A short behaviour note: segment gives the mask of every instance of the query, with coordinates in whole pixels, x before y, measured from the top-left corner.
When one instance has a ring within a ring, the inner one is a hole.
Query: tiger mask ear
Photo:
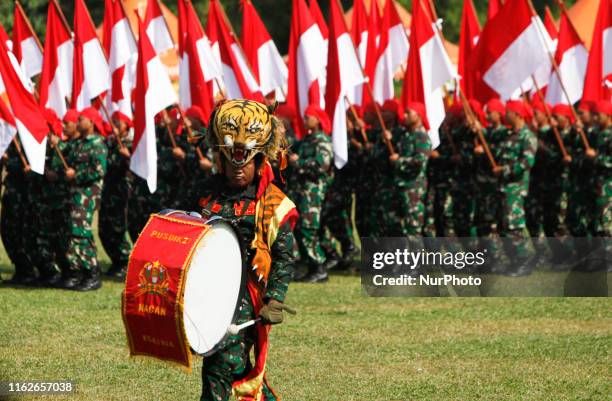
[[[279,103],[275,100],[273,103],[267,106],[268,113],[271,115],[273,115],[277,108]]]

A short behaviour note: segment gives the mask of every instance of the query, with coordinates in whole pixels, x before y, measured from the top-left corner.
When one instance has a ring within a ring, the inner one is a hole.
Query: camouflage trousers
[[[474,189],[472,185],[458,183],[456,188],[451,189],[452,207],[452,214],[453,230],[456,236],[465,238],[471,236],[472,232],[475,204],[473,195]]]
[[[336,239],[340,244],[343,252],[349,248],[354,247],[353,226],[351,219],[351,213],[353,197],[351,192],[343,193],[336,191],[330,191],[327,195],[321,214],[321,230],[328,229],[330,235],[322,235],[322,246],[328,254],[333,246],[331,242],[332,237]]]
[[[127,266],[131,248],[127,235],[128,230],[127,217],[128,198],[127,193],[113,193],[110,189],[105,187],[102,196],[102,200],[99,215],[99,236],[104,249],[111,260],[113,266],[119,267],[123,267]]]
[[[326,256],[321,244],[322,240],[321,217],[323,206],[323,200],[320,194],[313,193],[310,191],[306,191],[299,194],[296,203],[300,216],[294,232],[300,255],[302,261],[309,266],[318,266],[326,262]]]
[[[8,256],[15,267],[15,273],[20,276],[33,276],[35,272],[33,261],[31,256],[34,249],[30,245],[31,234],[30,232],[33,226],[32,215],[32,209],[27,194],[27,187],[25,188],[12,188],[10,191],[5,188],[5,192],[2,199],[0,230],[1,238]]]
[[[38,254],[37,256],[39,260],[38,265],[42,275],[50,277],[67,269],[68,267],[67,254],[68,250],[69,226],[68,224],[69,214],[66,209],[56,209],[40,208],[40,232],[36,239]]]
[[[71,236],[68,243],[67,258],[68,274],[70,275],[79,272],[97,272],[99,268],[98,266],[97,253],[95,243],[93,237],[83,237]]]
[[[226,338],[217,347],[217,351],[204,358],[202,372],[202,393],[200,401],[229,401],[232,394],[232,383],[242,378],[248,373],[252,366],[250,359],[250,353],[255,341],[254,328],[250,327]],[[242,299],[238,318],[235,324],[240,324],[255,318],[254,310],[249,295],[245,295]],[[265,401],[273,401],[278,400],[264,381],[263,390]]]
[[[432,237],[436,236],[441,237],[449,237],[454,235],[452,224],[452,201],[450,195],[450,189],[448,185],[434,185],[428,187],[424,204],[425,212],[423,232],[424,236]]]
[[[524,203],[524,197],[520,193],[509,192],[505,193],[499,193],[498,217],[497,221],[498,225],[498,232],[500,237],[508,237],[511,241],[503,241],[504,249],[507,256],[512,260],[517,260],[521,261],[525,259],[529,256],[529,237],[526,226]]]
[[[561,182],[555,182],[555,177],[540,179],[534,177],[531,181],[528,194],[525,200],[526,223],[531,237],[539,237],[543,231],[546,237],[552,237],[564,234],[565,228],[562,222],[562,211],[563,187]]]
[[[598,195],[596,201],[596,208],[597,212],[596,219],[596,231],[597,235],[611,237],[612,235],[612,181],[608,180],[599,186]]]
[[[570,234],[575,237],[585,237],[590,235],[594,235],[596,230],[597,208],[596,204],[597,200],[597,195],[596,191],[593,187],[592,181],[585,178],[585,183],[579,184],[577,183],[571,186],[568,191],[568,197],[567,214],[565,223]]]
[[[421,235],[424,222],[424,207],[421,190],[416,188],[397,188],[380,191],[381,196],[376,201],[374,209],[374,214],[377,224],[372,227],[372,236],[377,237],[397,237]]]
[[[373,190],[366,190],[366,188],[371,188],[364,185],[356,190],[355,217],[355,223],[359,237],[367,237],[371,236],[373,207],[372,196]]]

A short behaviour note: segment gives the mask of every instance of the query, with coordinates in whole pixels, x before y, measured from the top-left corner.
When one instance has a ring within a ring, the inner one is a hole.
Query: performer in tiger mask
[[[231,100],[219,104],[211,115],[207,136],[210,146],[214,149],[218,173],[192,191],[186,210],[199,210],[204,217],[219,216],[234,221],[247,249],[248,290],[242,300],[237,325],[261,316],[261,321],[254,326],[230,336],[219,344],[216,352],[204,359],[202,374],[203,386],[201,400],[210,401],[228,400],[232,395],[240,400],[277,400],[276,396],[266,380],[265,364],[268,347],[268,335],[271,325],[283,322],[283,311],[295,313],[292,309],[283,303],[294,268],[292,250],[294,238],[292,231],[298,216],[294,203],[272,182],[274,175],[270,162],[278,160],[281,166],[285,164],[285,143],[283,126],[273,114],[274,108],[249,100]],[[252,363],[249,356],[253,347],[255,359]]]

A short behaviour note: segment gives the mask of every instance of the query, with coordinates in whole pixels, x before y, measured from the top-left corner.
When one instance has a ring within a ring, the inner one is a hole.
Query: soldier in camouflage
[[[311,105],[305,111],[304,123],[308,133],[302,140],[294,153],[289,157],[289,162],[292,166],[292,194],[295,194],[296,204],[301,217],[296,230],[296,238],[302,260],[308,268],[308,273],[300,280],[306,282],[324,282],[328,280],[328,275],[324,266],[325,260],[325,254],[321,246],[322,231],[321,226],[321,213],[326,194],[333,178],[333,153],[331,140],[328,134],[331,129],[329,120],[325,112],[318,107]]]
[[[379,167],[373,151],[374,145],[379,141],[382,130],[380,124],[376,111],[376,107],[381,107],[376,103],[372,102],[365,106],[363,112],[364,123],[369,127],[366,131],[368,141],[364,143],[364,139],[360,137],[356,138],[356,142],[358,142],[355,160],[359,167],[358,180],[360,184],[355,190],[355,222],[358,233],[360,237],[368,237],[372,236],[372,229],[378,225],[375,221],[373,212],[374,198],[371,194],[375,191],[378,184],[376,180]]]
[[[31,171],[23,153],[19,140],[16,136],[9,146],[3,159],[5,164],[6,174],[4,181],[4,191],[2,199],[0,231],[3,243],[8,256],[15,268],[14,276],[10,280],[10,284],[29,285],[36,283],[36,274],[31,255],[31,248],[27,242],[30,228],[33,223],[30,219],[32,206],[29,202],[29,178]]]
[[[599,126],[594,145],[597,156],[594,161],[596,200],[595,234],[600,240],[602,237],[605,242],[599,245],[603,248],[604,253],[603,261],[607,263],[607,269],[609,273],[612,269],[609,262],[612,257],[612,242],[609,237],[612,237],[612,176],[610,173],[612,170],[612,104],[608,101],[599,101],[596,106]],[[594,265],[589,268],[594,270],[600,267],[598,265]]]
[[[106,138],[106,144],[108,149],[107,170],[102,190],[99,218],[99,236],[104,249],[111,260],[111,266],[106,274],[109,276],[121,278],[125,277],[131,247],[127,237],[128,233],[127,225],[128,201],[132,188],[132,175],[129,171],[131,143],[130,130],[133,126],[132,119],[118,110],[112,114],[114,133]]]
[[[80,291],[90,291],[101,287],[100,270],[98,263],[93,233],[93,220],[94,214],[99,208],[103,182],[107,165],[107,149],[101,134],[104,130],[101,117],[95,108],[90,107],[83,110],[79,116],[78,129],[80,137],[74,141],[68,163],[71,167],[66,172],[66,179],[70,185],[70,216],[71,226],[67,252],[68,268],[67,276],[64,281],[65,288],[74,289]]]

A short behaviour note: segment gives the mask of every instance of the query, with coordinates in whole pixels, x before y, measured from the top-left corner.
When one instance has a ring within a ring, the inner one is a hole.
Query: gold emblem
[[[155,294],[164,297],[169,297],[170,278],[167,269],[158,261],[152,262],[154,263],[149,262],[144,265],[139,274],[139,279],[138,290],[135,295],[137,297],[146,294]]]

